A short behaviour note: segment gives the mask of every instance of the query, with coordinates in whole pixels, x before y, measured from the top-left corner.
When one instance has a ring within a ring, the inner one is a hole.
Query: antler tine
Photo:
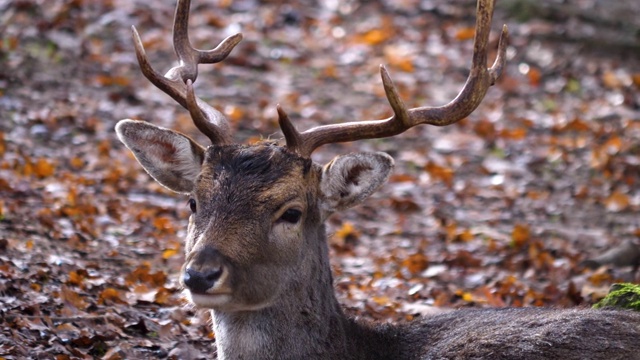
[[[230,128],[227,120],[222,113],[193,95],[193,89],[189,90],[187,84],[189,80],[193,83],[197,77],[197,65],[203,63],[215,63],[224,60],[232,50],[242,39],[242,34],[237,34],[227,37],[215,49],[206,51],[193,48],[189,42],[188,33],[188,24],[190,0],[178,0],[174,21],[174,48],[179,59],[179,65],[169,70],[164,76],[153,69],[147,57],[141,40],[136,28],[132,26],[132,30],[136,54],[141,70],[147,79],[158,88],[170,96],[177,102],[191,113],[196,127],[207,136],[215,144],[227,144],[232,142]]]
[[[213,144],[222,145],[231,143],[230,131],[227,120],[223,118],[224,121],[218,121],[218,124],[212,124],[211,120],[215,115],[206,112],[198,103],[198,99],[195,95],[192,79],[188,79],[186,83],[187,91],[186,102],[187,100],[187,108],[189,111],[195,126],[204,134],[208,137]]]
[[[190,42],[188,32],[188,22],[189,16],[190,0],[178,0],[174,18],[173,37],[174,49],[180,61],[180,65],[170,70],[166,76],[171,76],[177,71],[184,82],[190,79],[194,82],[197,78],[198,73],[197,64],[210,64],[219,62],[225,59],[233,49],[242,39],[242,34],[235,34],[225,39],[215,48],[211,50],[200,50],[193,47]]]
[[[292,123],[290,119],[279,103],[276,107],[277,108],[279,125],[285,137],[286,144],[287,148],[294,151],[299,148],[302,144],[302,139],[300,138],[300,134]]]
[[[381,65],[381,75],[387,98],[394,112],[392,117],[382,120],[370,120],[320,126],[298,133],[285,115],[284,122],[279,109],[281,127],[285,135],[288,148],[302,156],[307,157],[317,148],[324,144],[394,136],[420,124],[428,124],[438,126],[450,125],[464,118],[477,108],[489,88],[501,74],[506,60],[506,50],[508,34],[506,25],[503,26],[498,48],[498,56],[490,69],[486,68],[487,56],[487,47],[495,0],[479,0],[477,7],[477,17],[472,64],[468,78],[463,88],[452,102],[439,107],[420,107],[407,110],[399,96],[397,90],[385,68]],[[286,131],[283,123],[288,124]]]

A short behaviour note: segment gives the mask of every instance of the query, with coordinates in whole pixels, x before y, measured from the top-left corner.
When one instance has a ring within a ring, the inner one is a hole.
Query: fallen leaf
[[[516,224],[513,229],[511,238],[512,240],[512,246],[519,248],[528,242],[530,238],[530,231],[528,226],[523,224]]]
[[[630,204],[629,196],[628,195],[618,191],[614,191],[610,196],[605,199],[605,206],[608,211],[613,212],[619,212],[627,209]]]
[[[456,40],[463,41],[473,39],[475,35],[475,28],[473,27],[463,27],[465,28],[460,28],[456,30],[455,36],[454,36]]]

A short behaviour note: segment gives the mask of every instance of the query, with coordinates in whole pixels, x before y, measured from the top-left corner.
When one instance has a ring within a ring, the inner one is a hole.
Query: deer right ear
[[[138,161],[143,167],[157,182],[171,190],[180,193],[190,193],[193,189],[195,180],[200,171],[204,156],[205,149],[187,136],[177,132],[150,124],[146,122],[126,119],[119,121],[115,128],[118,138],[131,150]]]
[[[385,153],[378,152],[376,153],[355,153],[338,156],[324,166],[320,186],[323,197],[322,202],[322,208],[329,213],[349,208],[362,202],[387,181],[394,165],[393,159]]]

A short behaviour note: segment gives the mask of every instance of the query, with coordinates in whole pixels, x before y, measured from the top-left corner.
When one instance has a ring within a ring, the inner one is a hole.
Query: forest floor
[[[408,321],[435,308],[522,306],[585,307],[601,298],[613,282],[638,280],[630,266],[587,268],[581,263],[625,243],[638,244],[640,237],[640,16],[632,1],[617,2],[605,11],[592,10],[576,0],[557,10],[525,0],[500,2],[492,26],[490,59],[494,58],[499,30],[505,22],[511,34],[506,71],[472,116],[444,129],[422,125],[394,138],[323,146],[313,156],[321,164],[340,154],[356,151],[387,151],[397,162],[390,182],[363,205],[329,218],[328,225],[336,291],[348,314],[383,321]],[[183,242],[189,211],[186,199],[155,184],[115,136],[114,126],[119,119],[134,118],[179,130],[205,143],[185,111],[141,76],[135,57],[129,26],[136,25],[154,67],[164,73],[176,61],[170,43],[173,1],[84,1],[0,0],[0,315],[0,358],[178,358],[209,359],[214,348],[208,313],[187,306],[177,280],[183,257]],[[190,24],[192,42],[199,48],[211,48],[225,37],[241,31],[245,38],[223,64],[201,66],[195,92],[229,116],[236,141],[251,142],[263,138],[281,138],[274,105],[281,103],[300,130],[323,124],[389,117],[390,113],[378,74],[379,64],[386,64],[407,106],[441,105],[453,99],[464,83],[470,63],[475,10],[473,1],[404,0],[400,1],[278,1],[234,0],[193,1]]]

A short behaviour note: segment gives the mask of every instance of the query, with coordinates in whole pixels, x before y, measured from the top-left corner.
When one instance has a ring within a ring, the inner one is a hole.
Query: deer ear
[[[143,167],[157,182],[171,190],[180,193],[188,193],[193,190],[195,179],[200,172],[205,149],[187,136],[177,132],[150,124],[146,122],[126,119],[119,121],[115,128],[118,138],[131,150],[138,161]]]
[[[384,153],[355,153],[336,157],[323,168],[320,190],[322,194],[322,209],[329,212],[346,209],[362,202],[387,181],[394,164],[393,158]]]

